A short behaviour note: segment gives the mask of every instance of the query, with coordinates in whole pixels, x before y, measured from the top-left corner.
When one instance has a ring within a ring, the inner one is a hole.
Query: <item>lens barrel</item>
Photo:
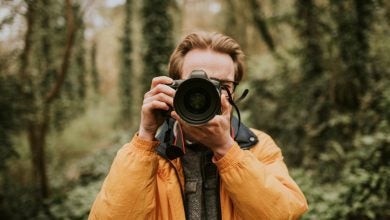
[[[174,99],[174,108],[177,113],[183,120],[189,124],[194,125],[200,125],[206,123],[214,117],[215,115],[220,114],[221,110],[220,93],[220,88],[219,83],[208,79],[206,73],[203,71],[199,71],[192,74],[190,78],[181,82],[177,89]]]

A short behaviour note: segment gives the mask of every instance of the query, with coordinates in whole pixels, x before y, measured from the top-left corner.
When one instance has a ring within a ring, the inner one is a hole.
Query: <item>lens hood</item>
[[[215,115],[220,114],[221,110],[220,93],[220,87],[219,83],[213,80],[209,80],[206,73],[198,70],[199,71],[193,71],[189,79],[182,81],[177,88],[177,90],[174,99],[174,108],[177,114],[186,122],[191,125],[199,125],[204,124],[211,120]]]

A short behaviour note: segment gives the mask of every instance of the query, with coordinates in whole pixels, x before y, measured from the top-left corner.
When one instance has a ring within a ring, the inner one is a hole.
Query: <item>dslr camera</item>
[[[221,103],[220,99],[221,95],[221,84],[218,80],[209,79],[205,71],[201,70],[193,70],[188,79],[184,80],[174,80],[170,87],[176,90],[173,104],[174,109],[181,118],[186,122],[191,125],[201,125],[206,123],[210,120],[216,115],[221,113]]]

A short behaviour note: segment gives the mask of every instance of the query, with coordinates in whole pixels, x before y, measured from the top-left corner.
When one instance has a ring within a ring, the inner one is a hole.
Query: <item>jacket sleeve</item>
[[[236,144],[232,147],[224,157],[217,161],[214,160],[219,170],[223,186],[226,190],[228,195],[231,199],[234,207],[238,214],[243,219],[298,219],[308,208],[306,200],[303,194],[297,185],[289,175],[280,150],[269,136],[264,133],[257,131],[260,142],[249,151],[243,150]]]
[[[110,170],[104,182],[102,187],[95,200],[89,215],[89,219],[153,219],[155,215],[156,195],[157,185],[156,175],[158,164],[157,156],[154,150],[160,142],[143,141],[136,134],[130,143],[123,146],[118,152],[114,160]]]

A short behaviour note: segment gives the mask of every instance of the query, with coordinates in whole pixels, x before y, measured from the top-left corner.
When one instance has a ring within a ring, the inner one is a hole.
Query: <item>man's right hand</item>
[[[162,113],[162,111],[168,111],[173,104],[173,99],[175,92],[175,90],[166,84],[172,84],[173,80],[171,78],[164,76],[154,77],[151,84],[151,89],[145,94],[141,111],[141,119],[139,131],[139,137],[145,140],[154,140],[157,130],[161,125],[164,121],[165,117]]]

